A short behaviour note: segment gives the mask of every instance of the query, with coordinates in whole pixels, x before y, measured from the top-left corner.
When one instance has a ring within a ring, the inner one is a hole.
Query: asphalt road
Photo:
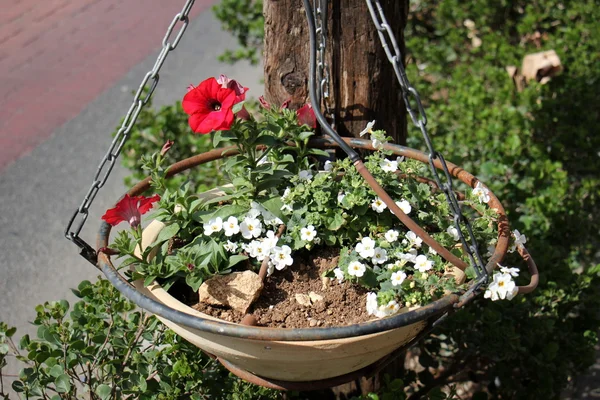
[[[17,327],[21,334],[35,332],[30,323],[35,317],[34,307],[42,302],[66,298],[71,301],[75,299],[70,290],[82,280],[95,278],[100,273],[79,255],[76,247],[64,237],[63,233],[69,218],[81,202],[91,183],[97,167],[111,141],[111,133],[127,110],[132,100],[131,91],[137,88],[145,73],[152,68],[160,47],[158,41],[157,50],[123,76],[114,86],[99,95],[77,116],[52,133],[51,137],[28,154],[23,156],[0,172],[0,320]],[[235,47],[235,41],[227,34],[222,32],[218,23],[208,10],[191,22],[177,49],[171,52],[160,73],[160,82],[154,94],[155,106],[170,104],[182,97],[190,83],[196,84],[208,77],[224,73],[241,81],[252,90],[249,94],[262,94],[262,69],[241,63],[231,66],[220,64],[216,58],[224,49]],[[125,191],[122,181],[127,172],[118,164],[95,200],[81,237],[93,245],[101,216]],[[171,17],[165,16],[165,30]]]

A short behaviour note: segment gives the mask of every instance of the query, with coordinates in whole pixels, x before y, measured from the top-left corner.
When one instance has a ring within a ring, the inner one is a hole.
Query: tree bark
[[[337,131],[343,136],[358,136],[369,121],[376,120],[375,129],[384,129],[397,143],[404,144],[406,139],[406,117],[398,83],[391,65],[388,61],[369,13],[365,0],[330,0],[328,12],[328,35],[326,59],[330,66],[331,82],[331,102]],[[308,102],[309,36],[305,13],[301,0],[264,0],[265,30],[264,62],[266,99],[277,106],[287,100],[291,100],[291,108],[297,108]],[[395,32],[398,43],[404,54],[403,30],[406,23],[408,8],[408,0],[381,0],[388,21]]]

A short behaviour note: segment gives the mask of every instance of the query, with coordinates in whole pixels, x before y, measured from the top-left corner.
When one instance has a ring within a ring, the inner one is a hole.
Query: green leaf
[[[333,216],[332,218],[328,219],[327,224],[327,229],[332,230],[330,231],[335,231],[339,229],[343,226],[345,221],[342,215],[342,212],[336,212]]]
[[[111,387],[105,384],[101,384],[96,388],[95,392],[101,400],[106,400],[110,398],[112,390]]]
[[[151,247],[155,247],[157,244],[161,244],[165,241],[169,240],[179,232],[181,228],[180,228],[179,224],[175,223],[168,225],[161,230],[158,235]]]
[[[23,382],[22,382],[18,380],[14,380],[12,384],[12,388],[15,392],[20,393],[24,392],[25,388]]]
[[[248,257],[247,256],[239,255],[234,255],[230,257],[229,258],[227,268],[230,268],[239,263],[243,261],[248,259]]]
[[[242,101],[240,102],[235,104],[232,108],[232,112],[235,114],[242,110],[242,109],[244,105],[244,101]]]
[[[71,388],[71,384],[68,375],[64,374],[57,376],[54,382],[56,390],[59,393],[67,393],[69,392]]]
[[[265,209],[275,216],[282,220],[288,219],[281,210],[283,203],[280,196],[275,196],[266,200],[259,202]]]
[[[298,136],[299,139],[301,140],[305,140],[316,134],[314,132],[306,131],[305,132],[301,132]]]
[[[5,333],[6,336],[10,338],[11,337],[15,334],[17,329],[15,328],[17,327],[11,327],[13,328],[9,328]]]
[[[327,152],[323,150],[314,148],[310,148],[312,149],[309,149],[308,154],[319,156],[328,157],[332,156]]]
[[[255,140],[253,144],[257,146],[260,145],[264,145],[268,147],[272,147],[278,144],[278,140],[274,137],[269,135],[262,135]]]
[[[62,366],[58,364],[50,368],[49,372],[48,370],[49,375],[55,378],[56,378],[64,374],[64,370]]]

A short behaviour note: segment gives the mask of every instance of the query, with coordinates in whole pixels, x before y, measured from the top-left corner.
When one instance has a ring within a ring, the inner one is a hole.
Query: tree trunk
[[[326,59],[331,68],[331,102],[337,131],[343,136],[357,136],[369,121],[376,120],[375,129],[384,129],[398,144],[404,144],[406,139],[406,118],[400,90],[392,66],[388,61],[369,13],[365,0],[330,0],[328,12],[328,35]],[[264,62],[266,99],[277,106],[290,98],[293,109],[309,102],[308,93],[309,37],[305,13],[301,0],[264,0],[265,30]],[[408,0],[381,0],[388,21],[395,32],[398,43],[403,53],[403,32],[408,10]]]
[[[388,61],[369,13],[365,0],[330,0],[328,12],[328,35],[326,61],[331,67],[331,102],[337,131],[343,136],[358,136],[369,121],[376,120],[375,129],[384,129],[398,144],[406,144],[406,116],[399,85],[392,66]],[[265,98],[276,106],[291,99],[290,107],[297,108],[308,102],[309,36],[305,13],[301,0],[264,0],[265,30],[264,60],[265,82]],[[393,28],[400,50],[404,53],[403,30],[406,24],[409,0],[381,0],[387,20]],[[333,389],[326,398],[321,394],[315,394],[318,399],[335,397],[342,400],[358,393],[366,394],[379,388],[380,378],[376,377],[369,379],[363,379]],[[403,356],[383,371],[394,377],[403,370]]]

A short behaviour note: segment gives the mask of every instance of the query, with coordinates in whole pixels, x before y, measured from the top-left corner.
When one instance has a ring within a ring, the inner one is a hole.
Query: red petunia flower
[[[296,113],[297,113],[299,125],[307,125],[313,129],[317,127],[316,118],[313,109],[311,105],[307,103],[302,108],[298,109]]]
[[[236,91],[230,88],[224,88],[219,84],[215,78],[208,78],[197,86],[189,91],[183,98],[182,105],[185,112],[190,115],[189,124],[194,132],[205,134],[218,130],[226,130],[230,128],[234,120],[234,116],[232,108],[236,101]]]
[[[155,195],[151,197],[139,196],[132,197],[127,194],[116,204],[115,207],[106,211],[106,212],[101,218],[113,226],[117,225],[121,222],[126,221],[134,228],[138,227],[141,221],[141,216],[147,212],[152,208],[153,203],[159,201],[161,196]]]

